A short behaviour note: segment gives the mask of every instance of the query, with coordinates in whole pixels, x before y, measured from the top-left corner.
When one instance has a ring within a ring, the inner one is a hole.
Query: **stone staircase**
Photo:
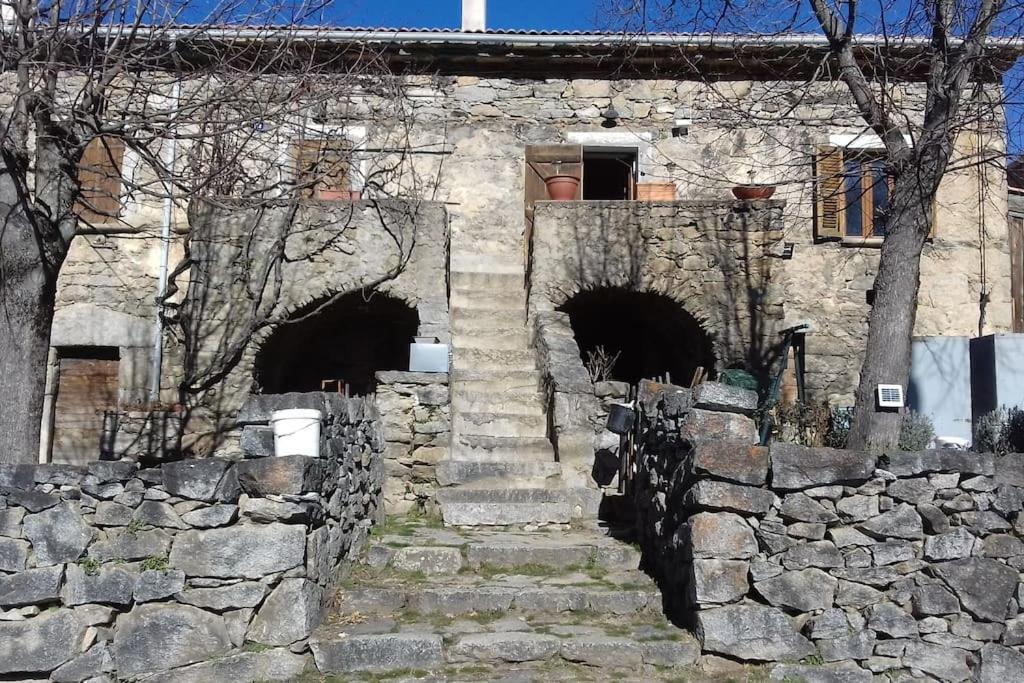
[[[661,594],[648,576],[638,569],[639,551],[601,528],[523,531],[443,528],[423,520],[392,521],[375,531],[362,560],[336,594],[334,610],[309,641],[320,674],[351,680],[391,679],[453,681],[612,680],[691,680],[700,647],[689,633],[674,626],[663,616]]]
[[[540,390],[541,378],[528,337],[524,269],[518,259],[507,257],[463,255],[452,262],[450,306],[453,354],[450,382],[451,391],[452,439],[450,458],[438,465],[437,474],[441,486],[436,499],[446,524],[459,526],[564,524],[595,507],[596,491],[567,487],[548,435],[548,422]]]

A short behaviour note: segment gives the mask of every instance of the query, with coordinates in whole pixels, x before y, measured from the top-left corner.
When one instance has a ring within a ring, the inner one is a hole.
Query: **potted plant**
[[[555,170],[554,174],[546,178],[545,182],[550,200],[558,201],[570,201],[575,199],[580,183],[580,178],[569,174],[562,174],[560,166],[562,162],[555,162]]]
[[[775,192],[775,185],[770,183],[758,183],[754,182],[755,170],[752,168],[747,171],[748,182],[735,185],[732,189],[732,193],[736,199],[744,201],[763,200],[769,199]]]

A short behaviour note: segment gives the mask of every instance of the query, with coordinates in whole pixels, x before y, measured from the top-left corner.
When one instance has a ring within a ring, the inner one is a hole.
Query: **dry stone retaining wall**
[[[58,465],[0,465],[0,677],[45,678],[56,681],[148,679],[161,681],[288,680],[300,675],[308,664],[306,639],[321,620],[332,585],[380,512],[383,444],[375,412],[361,400],[330,400],[323,436],[324,458],[297,456],[255,458],[238,462],[215,458],[177,461],[146,469],[131,461],[97,461],[81,467]],[[253,421],[262,407],[251,401],[245,410]]]
[[[710,412],[685,405],[709,406],[708,401],[678,390],[649,397],[648,444],[637,492],[646,559],[655,569],[673,609],[689,617],[706,654],[746,661],[790,662],[776,670],[798,678],[831,673],[847,681],[871,680],[872,675],[922,675],[939,680],[1018,681],[1024,671],[1024,541],[1024,454],[997,456],[959,451],[902,452],[883,455],[779,444],[766,448],[753,446],[752,420],[736,412]],[[704,441],[702,435],[727,433],[730,440]],[[724,400],[717,410],[739,410]]]

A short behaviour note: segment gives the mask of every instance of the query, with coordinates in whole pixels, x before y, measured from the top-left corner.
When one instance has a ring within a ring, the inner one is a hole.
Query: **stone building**
[[[289,140],[286,126],[271,126],[282,143],[345,150],[347,171],[300,202],[250,204],[239,197],[157,203],[120,193],[119,218],[78,235],[60,277],[41,459],[81,461],[105,432],[98,413],[118,413],[121,436],[158,409],[187,403],[186,449],[230,455],[265,444],[266,428],[245,430],[241,412],[249,394],[348,390],[356,395],[376,392],[389,443],[391,503],[429,498],[434,487],[513,476],[532,492],[562,481],[567,497],[505,493],[506,500],[558,520],[593,504],[591,470],[603,398],[623,388],[594,384],[584,365],[600,352],[619,356],[604,379],[633,383],[646,377],[689,385],[694,376],[740,366],[762,376],[775,359],[781,329],[807,321],[806,374],[810,396],[849,405],[860,365],[888,192],[879,177],[879,140],[868,132],[843,84],[810,78],[828,47],[821,41],[784,37],[707,41],[699,37],[657,36],[635,50],[611,36],[490,31],[340,30],[317,34],[327,47],[369,46],[387,57],[399,83],[390,119],[382,119],[380,96],[356,94],[337,117],[330,107],[310,114],[322,134]],[[1009,331],[1022,291],[1012,288],[1006,174],[970,159],[999,156],[1006,145],[1001,110],[994,108],[956,142],[957,163],[940,185],[934,233],[924,252],[916,334],[961,335]],[[924,90],[911,47],[885,48],[908,68],[891,93],[905,107],[910,137],[920,121]],[[449,375],[408,374],[408,344],[417,335],[452,345]],[[544,180],[558,174],[582,179],[571,201],[550,201]],[[774,185],[770,200],[740,201],[729,190],[745,182]],[[128,150],[116,163],[118,177],[147,172]],[[455,487],[439,499],[472,508],[476,495]],[[168,289],[174,306],[160,312],[155,301]],[[399,159],[403,174],[378,174]],[[999,90],[997,73],[985,90]]]

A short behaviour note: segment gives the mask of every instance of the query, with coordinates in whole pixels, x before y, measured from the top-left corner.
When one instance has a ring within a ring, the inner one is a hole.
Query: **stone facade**
[[[854,681],[909,671],[943,681],[994,680],[1024,670],[1024,615],[1021,573],[1024,568],[1024,516],[1021,511],[1024,459],[1020,454],[997,457],[960,451],[900,452],[882,455],[780,444],[767,448],[754,446],[753,424],[738,398],[712,401],[696,392],[681,402],[669,393],[650,392],[637,497],[645,560],[658,578],[672,608],[687,616],[706,653],[749,661],[785,662],[817,657],[820,665],[776,668],[772,676],[812,676],[823,667]]]
[[[42,672],[59,681],[127,679],[145,676],[152,680],[290,680],[300,675],[310,660],[305,641],[323,617],[329,595],[381,512],[383,442],[374,410],[362,400],[333,400],[324,429],[323,459],[293,456],[232,461],[215,458],[179,461],[145,469],[130,461],[98,461],[83,467],[56,465],[22,466],[0,465],[0,672],[6,676],[34,676]],[[250,406],[250,418],[256,419],[259,406]]]
[[[375,285],[417,307],[424,333],[448,339],[446,276],[453,268],[480,258],[524,260],[524,162],[527,145],[554,144],[636,148],[639,182],[674,182],[679,203],[597,208],[587,201],[571,207],[537,205],[541,222],[570,217],[584,231],[605,230],[587,248],[587,257],[602,254],[617,234],[640,229],[654,257],[628,283],[675,291],[682,305],[705,322],[726,358],[755,347],[750,334],[726,319],[748,314],[727,288],[720,291],[723,302],[704,295],[683,297],[694,278],[709,283],[722,276],[721,265],[686,241],[709,247],[711,235],[725,236],[733,253],[754,235],[728,194],[731,185],[751,180],[778,184],[775,200],[759,220],[756,250],[769,252],[770,279],[759,314],[776,326],[809,320],[815,327],[807,342],[807,379],[811,396],[851,404],[864,341],[877,248],[816,240],[814,224],[814,155],[820,145],[861,135],[865,128],[843,84],[758,80],[701,81],[695,78],[575,78],[524,74],[480,75],[470,62],[439,75],[405,75],[400,85],[409,119],[396,148],[393,122],[372,122],[380,103],[366,95],[353,110],[368,111],[363,149],[358,160],[375,168],[407,162],[410,178],[431,179],[412,188],[404,177],[382,177],[377,185],[361,188],[366,202],[314,202],[303,207],[287,252],[299,249],[299,259],[286,269],[278,314],[316,298]],[[935,238],[925,247],[916,335],[1007,332],[1012,324],[1004,178],[998,169],[966,163],[974,154],[997,157],[1005,145],[1001,121],[993,120],[982,136],[964,135],[956,144],[957,165],[940,185]],[[87,342],[137,348],[141,369],[151,344],[158,240],[151,235],[159,207],[126,199],[122,234],[79,236],[60,277],[59,308],[111,318]],[[201,254],[205,233],[229,234],[256,209],[219,201],[218,207],[187,215],[181,205],[174,212],[174,230],[191,233],[191,255]],[[231,415],[250,388],[256,340],[219,384],[223,395],[204,399],[220,415]],[[175,390],[190,362],[176,339],[167,339],[161,382],[167,403],[180,400]],[[921,83],[894,86],[893,97],[904,105],[911,130],[918,125],[923,101]],[[535,266],[552,265],[560,239],[541,230],[532,249]],[[68,344],[84,315],[59,312],[53,330],[55,345]],[[572,289],[559,293],[551,280],[535,282],[530,304],[557,305]],[[124,398],[145,396],[146,370],[122,377]],[[236,318],[211,309],[202,313],[217,344],[231,336],[216,327]],[[402,217],[399,244],[383,228],[400,203]],[[240,301],[233,289],[217,289],[216,310]],[[601,114],[611,104],[621,114],[615,128],[607,129]],[[691,120],[684,136],[672,133],[680,111]],[[271,210],[258,240],[273,242]],[[400,273],[386,278],[401,255],[412,255]],[[171,253],[172,265],[186,248],[176,237]],[[197,296],[186,275],[178,279],[182,292]],[[785,242],[794,245],[791,259],[777,259]],[[309,254],[313,244],[331,244],[325,252]],[[771,324],[756,336],[772,340]],[[346,226],[336,244],[331,230]]]

